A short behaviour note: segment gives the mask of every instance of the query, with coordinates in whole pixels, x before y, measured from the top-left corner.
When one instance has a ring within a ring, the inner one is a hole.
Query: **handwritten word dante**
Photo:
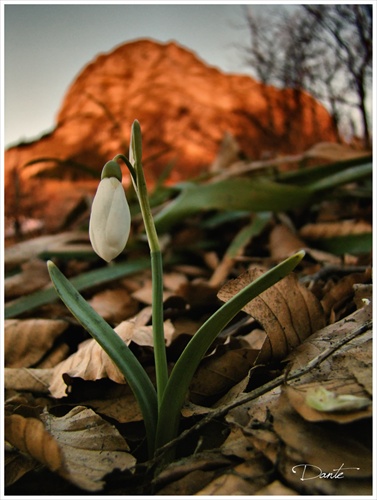
[[[321,479],[344,479],[344,471],[349,470],[360,470],[360,467],[349,467],[345,468],[344,463],[337,469],[333,469],[332,472],[325,472],[319,467],[315,465],[309,464],[299,464],[292,467],[292,472],[295,474],[301,470],[302,472],[300,479],[301,481],[305,481],[318,478]]]

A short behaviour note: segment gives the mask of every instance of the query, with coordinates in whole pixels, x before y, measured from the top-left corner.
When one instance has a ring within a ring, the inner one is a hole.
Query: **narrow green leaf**
[[[348,183],[358,181],[364,178],[372,175],[373,163],[369,162],[335,173],[313,183],[305,187],[312,192],[317,192],[331,189],[338,186]]]
[[[327,163],[323,165],[307,167],[295,171],[280,173],[277,179],[279,182],[288,183],[291,185],[300,185],[304,186],[313,184],[313,183],[321,181],[332,175],[342,172],[354,167],[362,166],[366,164],[370,164],[372,161],[372,157],[369,155],[361,157],[355,158],[349,160],[339,161],[331,163]]]
[[[191,339],[172,370],[161,404],[156,439],[156,449],[174,439],[178,431],[180,412],[190,383],[200,361],[217,336],[229,322],[247,303],[290,273],[302,259],[305,254],[304,250],[295,254],[262,275],[247,286],[219,308],[201,327]]]
[[[309,203],[313,193],[305,188],[276,183],[264,178],[233,178],[217,182],[200,185],[188,184],[178,196],[164,209],[155,216],[155,223],[158,231],[166,231],[181,220],[202,210],[246,210],[252,212],[262,212],[269,211],[276,212],[294,209]]]
[[[150,258],[142,259],[124,263],[116,264],[87,272],[71,279],[72,285],[79,291],[81,291],[97,285],[112,281],[119,278],[135,273],[150,267]],[[56,293],[53,286],[33,293],[15,300],[5,305],[4,318],[14,318],[26,312],[32,311],[36,308],[50,303],[56,300]]]
[[[235,237],[229,246],[227,250],[225,255],[230,258],[235,258],[239,253],[240,249],[244,247],[248,243],[252,237],[259,235],[271,220],[272,214],[269,212],[262,212],[257,214],[251,223],[243,227]]]
[[[168,230],[184,218],[206,210],[263,212],[268,211],[275,212],[291,210],[307,206],[331,189],[347,183],[365,179],[372,174],[372,163],[370,157],[364,157],[352,161],[340,162],[323,166],[303,169],[292,174],[280,175],[277,183],[265,177],[241,178],[233,178],[205,184],[199,184],[191,182],[182,184],[180,194],[158,213],[155,219],[156,229],[162,232]]]
[[[373,242],[372,233],[363,233],[359,234],[352,234],[315,240],[314,246],[317,248],[333,254],[342,256],[345,254],[350,254],[354,255],[371,252],[373,247]]]
[[[135,356],[125,343],[100,315],[90,306],[69,281],[50,260],[48,266],[49,273],[58,294],[67,307],[80,323],[101,346],[123,374],[131,388],[138,402],[144,418],[148,441],[150,448],[150,453],[153,453],[153,449],[157,417],[157,398],[155,389],[151,381],[143,368]]]

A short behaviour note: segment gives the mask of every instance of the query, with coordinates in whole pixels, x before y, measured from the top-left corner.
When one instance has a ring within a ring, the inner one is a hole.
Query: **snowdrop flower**
[[[122,177],[120,168],[117,162],[111,160],[103,167],[100,183],[93,201],[89,225],[89,234],[92,246],[95,252],[108,263],[115,258],[122,252],[126,245],[130,231],[130,221],[131,217],[129,208],[121,181]]]

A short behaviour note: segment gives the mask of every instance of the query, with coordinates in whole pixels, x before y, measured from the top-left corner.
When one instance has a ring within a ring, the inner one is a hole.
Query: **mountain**
[[[249,76],[225,73],[204,63],[192,52],[174,42],[160,43],[146,38],[121,45],[108,53],[99,55],[83,69],[67,91],[58,114],[55,129],[38,140],[9,148],[5,153],[5,171],[16,167],[28,178],[41,169],[46,170],[53,167],[59,178],[69,179],[85,177],[85,166],[100,172],[104,163],[119,153],[127,153],[131,123],[138,118],[142,128],[144,164],[147,180],[154,181],[168,165],[173,165],[170,181],[191,177],[207,169],[216,156],[224,136],[231,134],[237,141],[243,154],[253,159],[280,154],[301,152],[319,141],[335,141],[336,137],[331,118],[323,106],[306,93],[263,85]],[[25,164],[39,158],[52,158],[60,160],[40,163],[24,168]]]

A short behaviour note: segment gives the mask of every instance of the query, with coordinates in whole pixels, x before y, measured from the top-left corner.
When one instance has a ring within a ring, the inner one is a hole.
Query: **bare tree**
[[[304,6],[305,11],[319,24],[332,40],[333,49],[336,54],[349,88],[348,94],[351,98],[356,97],[356,104],[360,112],[363,129],[364,146],[370,149],[370,129],[366,101],[368,94],[368,89],[371,84],[372,78],[372,6],[356,4],[350,5],[338,4],[340,5],[322,6],[308,5]]]
[[[255,76],[264,83],[278,86],[295,92],[297,115],[300,111],[302,91],[308,92],[325,105],[330,112],[340,140],[339,130],[344,122],[350,123],[351,110],[356,107],[360,111],[365,147],[370,147],[370,133],[366,101],[371,80],[372,56],[372,15],[371,6],[353,5],[307,5],[288,10],[278,6],[264,15],[255,15],[252,7],[245,8],[247,24],[251,41],[247,51],[247,62],[253,68]],[[271,118],[274,114],[269,110],[269,121],[274,125]],[[290,128],[291,124],[287,117],[286,127]]]

